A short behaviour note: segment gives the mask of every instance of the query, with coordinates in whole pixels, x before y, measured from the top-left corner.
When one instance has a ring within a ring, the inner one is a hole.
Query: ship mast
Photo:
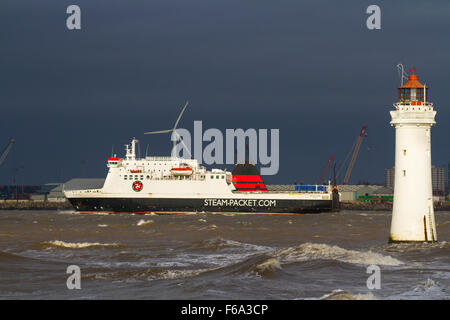
[[[131,149],[129,144],[125,144],[126,156],[126,160],[136,160],[136,144],[138,141],[134,136],[131,142]]]

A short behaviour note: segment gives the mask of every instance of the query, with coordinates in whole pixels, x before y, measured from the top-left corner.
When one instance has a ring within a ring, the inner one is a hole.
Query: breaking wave
[[[121,281],[140,280],[148,281],[159,280],[169,280],[191,278],[199,276],[203,276],[215,279],[219,277],[248,275],[252,275],[264,278],[272,278],[276,276],[278,271],[282,269],[278,259],[264,255],[256,254],[246,259],[223,266],[192,269],[176,268],[177,266],[182,267],[176,263],[170,264],[159,264],[159,267],[135,271],[98,272],[85,275],[89,278],[104,279],[116,279]],[[171,268],[163,268],[170,265]]]
[[[276,272],[276,271],[281,269],[280,261],[276,258],[268,258],[268,259],[255,266],[252,271],[257,274],[261,276],[269,276]]]
[[[54,241],[49,241],[43,242],[43,244],[48,245],[57,246],[55,247],[72,248],[77,248],[100,247],[116,247],[120,246],[120,244],[114,243],[107,243],[87,242],[82,242],[74,243],[66,242],[58,240],[52,240]]]
[[[378,299],[371,293],[359,294],[352,294],[351,292],[339,289],[337,289],[328,294],[326,294],[319,298],[319,300],[374,300]]]
[[[386,299],[393,300],[424,300],[426,299],[430,300],[434,299],[443,300],[449,300],[450,296],[447,289],[438,282],[429,278],[419,284],[411,290],[400,294],[391,296]]]
[[[278,271],[282,269],[278,258],[272,257],[267,255],[263,253],[264,254],[256,254],[249,256],[243,260],[242,260],[218,267],[207,270],[211,272],[210,275],[215,278],[220,277],[248,275],[255,275],[259,277],[268,278],[272,278],[277,275]]]
[[[200,269],[198,270],[166,270],[159,272],[151,274],[147,277],[147,280],[168,280],[177,279],[188,278],[193,277],[205,272],[210,271],[210,269]]]
[[[144,280],[148,281],[163,280],[172,280],[188,278],[194,277],[203,273],[213,270],[214,269],[193,269],[195,270],[187,269],[167,269],[154,268],[141,271],[121,271],[113,272],[93,273],[84,275],[85,278],[106,279],[114,279],[127,281],[134,280]]]
[[[154,221],[152,220],[144,220],[142,219],[137,222],[137,226],[142,226],[154,224]]]
[[[324,244],[309,243],[305,243],[296,247],[292,247],[285,249],[278,250],[275,252],[275,256],[280,258],[284,262],[293,262],[315,260],[320,259],[335,260],[346,263],[355,264],[365,264],[363,265],[371,264],[389,266],[398,266],[403,264],[403,262],[390,256],[386,256],[372,251],[363,251],[349,250],[336,246],[332,246]]]
[[[256,251],[258,252],[263,251],[267,251],[273,249],[273,248],[241,242],[233,240],[225,239],[221,237],[216,237],[218,238],[214,238],[197,242],[193,247],[196,249],[209,250],[215,251],[217,250],[238,248],[244,249],[247,251]]]

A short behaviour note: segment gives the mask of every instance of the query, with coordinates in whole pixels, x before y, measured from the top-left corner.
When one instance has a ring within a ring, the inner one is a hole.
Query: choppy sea
[[[436,212],[437,234],[439,239],[438,243],[388,244],[391,212],[344,211],[336,213],[293,215],[190,214],[180,215],[79,214],[73,211],[0,211],[0,299],[309,299],[450,299],[450,212]],[[79,267],[81,289],[68,290],[67,281],[72,274],[67,272],[67,268],[74,265]],[[369,285],[375,281],[369,265],[379,267],[378,279],[379,289]]]

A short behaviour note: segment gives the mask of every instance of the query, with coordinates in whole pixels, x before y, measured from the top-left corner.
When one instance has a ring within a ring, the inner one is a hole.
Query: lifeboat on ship
[[[172,175],[177,176],[188,176],[192,175],[193,171],[191,167],[186,164],[181,164],[181,165],[177,167],[173,167],[171,170]]]

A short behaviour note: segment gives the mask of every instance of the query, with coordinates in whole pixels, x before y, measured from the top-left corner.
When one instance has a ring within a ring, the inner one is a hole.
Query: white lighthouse
[[[396,129],[394,197],[390,238],[390,242],[406,242],[410,241],[431,242],[437,241],[433,203],[431,173],[431,128],[435,123],[436,112],[433,108],[433,104],[428,101],[428,87],[418,82],[418,76],[414,74],[414,67],[407,82],[398,89],[398,102],[394,104],[395,111],[390,111],[392,119],[391,124]]]

